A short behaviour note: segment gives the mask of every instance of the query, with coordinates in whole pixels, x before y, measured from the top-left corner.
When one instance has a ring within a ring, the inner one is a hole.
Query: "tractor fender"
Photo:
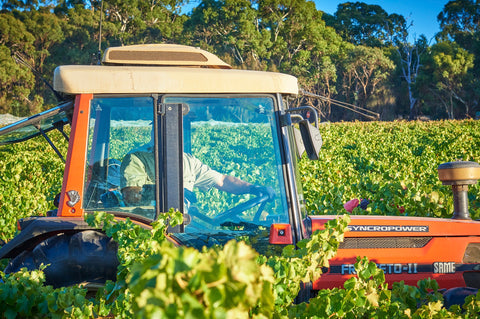
[[[100,229],[90,226],[86,223],[83,217],[29,217],[19,221],[19,225],[21,226],[21,232],[15,237],[4,245],[0,250],[0,259],[7,258],[11,258],[15,257],[23,251],[32,249],[40,242],[58,233],[73,233],[86,230],[97,230],[101,231]]]

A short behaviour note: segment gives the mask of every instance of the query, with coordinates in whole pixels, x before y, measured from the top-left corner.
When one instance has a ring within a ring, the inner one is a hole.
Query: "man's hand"
[[[256,185],[251,184],[240,179],[229,175],[224,175],[222,179],[214,186],[219,190],[228,192],[234,194],[244,194],[249,193],[258,196],[263,195],[267,195],[269,202],[275,198],[275,192],[273,188],[264,186]]]
[[[257,196],[265,195],[268,196],[268,200],[270,201],[274,199],[275,197],[275,192],[273,188],[264,186],[255,185],[251,185],[249,191],[249,193],[253,194]]]
[[[127,205],[136,205],[140,203],[142,199],[141,190],[142,192],[142,187],[134,186],[130,187],[125,187],[122,189],[122,193],[124,200]]]

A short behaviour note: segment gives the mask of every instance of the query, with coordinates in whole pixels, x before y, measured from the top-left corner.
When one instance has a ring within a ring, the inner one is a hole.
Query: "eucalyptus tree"
[[[18,116],[23,116],[35,111],[38,107],[41,101],[36,97],[32,99],[31,95],[34,88],[35,82],[33,73],[28,69],[16,63],[12,56],[16,52],[20,52],[27,55],[32,55],[34,51],[34,37],[27,29],[23,22],[16,18],[9,12],[2,12],[0,15],[0,107],[0,113],[11,113]]]
[[[8,11],[17,10],[21,10],[25,11],[30,10],[36,10],[42,3],[42,1],[34,0],[3,0],[2,3],[2,9]]]
[[[184,0],[106,0],[101,1],[97,0],[91,4],[104,15],[105,26],[110,30],[109,34],[114,38],[108,41],[118,40],[120,44],[167,42],[173,41],[183,33],[183,24],[186,18],[181,12],[181,7],[188,1]]]
[[[146,43],[155,43],[162,42],[177,43],[183,41],[184,25],[188,18],[185,14],[182,14],[181,9],[189,0],[149,0],[151,1],[143,0],[139,2],[139,8],[142,13],[142,18],[145,23],[145,28],[138,36],[137,42]]]
[[[49,91],[39,79],[35,81],[32,70],[42,74],[45,70],[45,63],[50,55],[50,51],[55,44],[64,41],[63,22],[52,12],[53,6],[49,4],[43,6],[43,2],[31,1],[8,1],[3,4],[4,9],[2,13],[4,26],[0,29],[2,38],[9,38],[7,48],[2,50],[4,54],[8,52],[12,55],[4,58],[0,64],[9,66],[13,69],[19,71],[22,76],[17,77],[16,72],[7,72],[5,77],[16,83],[14,87],[8,88],[2,97],[9,96],[5,101],[12,104],[11,112],[21,115],[26,115],[39,112],[42,108],[44,103],[44,97],[49,95]],[[11,56],[16,56],[18,60],[22,60],[23,64],[19,64],[14,67],[15,61]]]
[[[396,52],[396,60],[397,68],[400,73],[400,78],[405,81],[408,100],[409,119],[413,120],[417,118],[417,102],[418,98],[415,94],[415,85],[422,66],[421,59],[428,49],[428,42],[425,36],[421,35],[418,39],[414,37],[412,42],[408,39],[409,35],[407,31],[403,36],[394,38],[393,42],[396,46],[392,46],[392,50]]]
[[[359,45],[357,46],[351,46],[347,56],[342,63],[342,78],[341,87],[342,93],[347,101],[361,107],[369,107],[368,103],[377,92],[380,85],[389,78],[391,72],[394,68],[394,64],[384,53],[381,49]]]
[[[460,117],[466,117],[470,116],[472,101],[468,91],[464,84],[472,82],[472,75],[470,71],[474,65],[474,56],[454,42],[448,41],[442,41],[431,46],[429,54],[425,56],[422,62],[424,66],[418,80],[417,87],[420,96],[427,100],[434,101],[441,104],[445,115],[448,119],[452,119]]]
[[[275,65],[280,69],[284,70],[302,66],[307,60],[301,60],[306,51],[310,52],[316,45],[324,47],[324,43],[316,43],[317,39],[321,41],[323,37],[322,33],[325,32],[325,24],[322,18],[322,13],[317,11],[313,2],[302,0],[258,0],[258,9],[260,18],[263,28],[269,31],[272,44],[271,53],[272,51],[271,64]]]
[[[478,34],[480,31],[480,0],[456,0],[454,1],[449,1],[444,7],[442,11],[438,14],[437,19],[440,24],[441,31],[438,35],[441,40],[449,40],[457,42],[463,48],[471,51],[476,42],[478,45]]]
[[[256,10],[254,2],[247,0],[203,0],[197,7],[193,9],[190,19],[186,24],[187,32],[191,33],[192,43],[212,51],[221,56],[231,64],[243,68],[266,69],[265,59],[269,59],[269,52],[271,44],[268,34],[261,26],[261,22]]]
[[[437,19],[440,25],[441,31],[438,35],[438,39],[442,41],[446,40],[455,42],[462,48],[474,55],[474,66],[469,70],[470,75],[468,82],[464,82],[462,90],[466,91],[466,98],[465,102],[475,108],[477,112],[480,111],[480,80],[479,82],[480,74],[480,0],[455,0],[447,3],[437,17]]]
[[[103,38],[110,39],[112,38],[114,28],[111,23],[103,22],[100,27],[100,20],[103,19],[101,9],[92,3],[88,7],[85,3],[77,3],[70,5],[66,5],[62,3],[56,6],[54,10],[56,16],[64,22],[63,29],[65,40],[54,45],[51,50],[51,57],[47,60],[51,69],[59,65],[68,64],[94,64],[98,63],[99,55],[99,49],[102,45],[99,46],[100,29],[102,28]],[[105,48],[108,44],[103,45]]]
[[[269,38],[272,44],[270,49],[271,55],[269,61],[272,69],[292,74],[298,77],[300,85],[306,90],[326,97],[325,103],[317,99],[307,100],[306,102],[320,109],[325,118],[330,118],[330,104],[327,99],[337,94],[336,86],[338,72],[337,67],[338,61],[343,59],[346,44],[333,28],[326,26],[322,12],[316,10],[314,2],[302,0],[258,0],[258,6],[260,20],[264,30],[269,31]]]
[[[393,35],[404,33],[404,27],[406,22],[404,16],[397,14],[388,14],[380,5],[372,5],[361,2],[346,2],[338,5],[337,10],[332,17],[326,19],[331,26],[335,28],[338,33],[347,41],[357,45],[361,45],[379,47],[388,45]]]

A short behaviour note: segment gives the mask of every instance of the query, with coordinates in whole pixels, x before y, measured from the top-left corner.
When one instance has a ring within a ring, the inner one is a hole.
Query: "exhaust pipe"
[[[440,164],[438,167],[438,171],[439,179],[442,181],[443,185],[451,185],[453,194],[454,204],[454,210],[452,218],[454,219],[471,220],[468,208],[468,185],[477,183],[478,179],[480,179],[480,166],[477,162],[463,161],[456,161]]]

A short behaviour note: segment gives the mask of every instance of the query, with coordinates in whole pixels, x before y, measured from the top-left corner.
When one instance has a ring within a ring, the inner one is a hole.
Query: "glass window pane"
[[[4,127],[0,128],[0,145],[4,145],[14,143],[21,142],[37,136],[41,134],[40,129],[46,132],[48,132],[54,129],[62,129],[65,125],[69,124],[68,115],[71,111],[74,103],[68,102],[22,120]]]
[[[155,215],[154,189],[155,171],[136,168],[126,168],[128,162],[130,164],[137,159],[137,152],[154,147],[151,140],[154,102],[152,97],[129,97],[127,98],[96,98],[92,100],[91,105],[90,126],[88,143],[87,172],[85,190],[84,209],[89,210],[104,210],[135,214],[148,218],[153,219]],[[154,159],[152,150],[151,163],[154,168]]]
[[[187,233],[218,231],[219,229],[235,231],[243,231],[251,227],[266,229],[273,222],[288,223],[287,205],[282,164],[279,147],[273,98],[263,97],[165,97],[165,103],[186,103],[190,110],[184,117],[184,180],[186,212],[191,216],[191,223],[184,228]],[[267,200],[260,200],[255,191],[237,194],[226,191],[221,191],[222,187],[218,187],[218,179],[233,177],[253,185],[254,189],[258,189],[271,195]],[[247,203],[257,204],[250,208]]]

